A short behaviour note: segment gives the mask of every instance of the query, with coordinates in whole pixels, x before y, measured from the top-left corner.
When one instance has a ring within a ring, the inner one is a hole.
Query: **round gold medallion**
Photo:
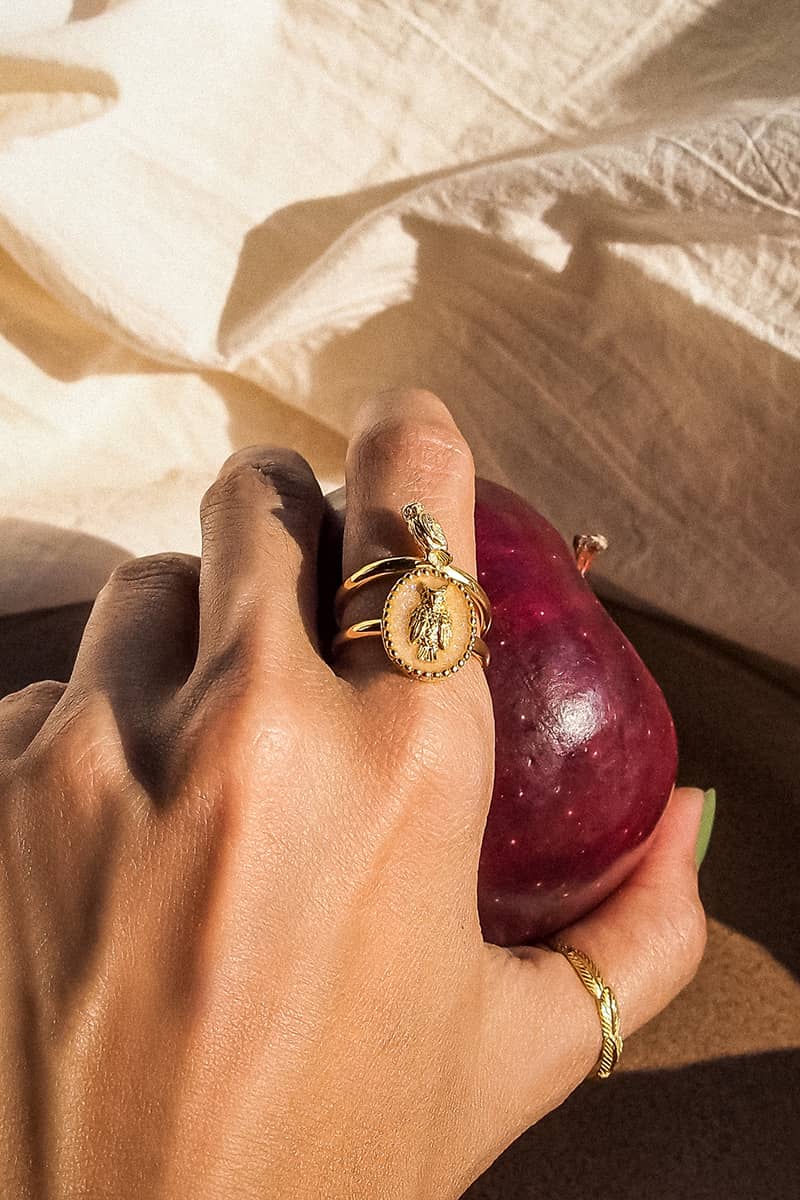
[[[407,674],[419,679],[438,679],[451,675],[467,662],[478,634],[478,619],[475,606],[466,588],[429,563],[422,563],[396,581],[386,598],[381,621],[381,632],[384,646],[390,659]]]

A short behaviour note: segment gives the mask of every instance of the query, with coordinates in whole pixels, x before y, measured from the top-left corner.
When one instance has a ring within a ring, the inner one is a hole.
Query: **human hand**
[[[169,1198],[456,1197],[520,1132],[559,1104],[590,1072],[600,1052],[600,1029],[594,1004],[564,957],[543,949],[505,950],[483,944],[476,909],[477,864],[494,771],[490,693],[477,660],[444,682],[416,683],[392,669],[379,643],[355,643],[331,666],[320,652],[316,563],[324,502],[308,464],[286,450],[250,449],[230,458],[202,502],[202,560],[172,554],[131,561],[116,570],[94,605],[69,684],[38,683],[0,701],[0,1192],[15,1197]],[[662,1008],[694,975],[704,947],[705,921],[697,893],[694,851],[703,793],[676,790],[646,858],[621,889],[562,936],[595,959],[617,995],[626,1038]],[[407,533],[396,513],[408,499],[423,498],[448,532],[456,563],[475,573],[471,453],[443,405],[425,391],[382,395],[362,410],[348,456],[343,572],[398,549]],[[379,588],[351,599],[347,621],[380,612]]]

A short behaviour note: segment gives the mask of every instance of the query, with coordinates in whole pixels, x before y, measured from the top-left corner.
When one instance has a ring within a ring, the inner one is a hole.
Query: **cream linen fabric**
[[[568,537],[578,528],[602,529],[613,542],[599,575],[617,591],[782,661],[800,667],[798,480],[800,97],[800,9],[794,0],[289,0],[117,0],[0,0],[0,612],[90,597],[114,561],[127,553],[198,548],[196,501],[230,447],[258,440],[289,442],[306,454],[329,488],[340,480],[345,442],[357,404],[371,391],[397,382],[429,386],[450,404],[475,450],[479,470],[524,492]]]

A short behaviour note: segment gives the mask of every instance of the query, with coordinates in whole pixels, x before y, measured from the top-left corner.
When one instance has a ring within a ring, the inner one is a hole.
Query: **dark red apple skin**
[[[494,789],[483,840],[478,875],[478,907],[484,938],[498,945],[530,944],[567,926],[601,902],[629,874],[646,851],[676,779],[677,749],[673,722],[661,690],[625,636],[609,616],[576,566],[574,555],[554,528],[519,496],[497,484],[479,478],[476,483],[476,527],[478,575],[493,604],[493,624],[486,638],[492,655],[487,677],[494,705],[496,754]],[[342,489],[331,496],[334,538],[341,538]]]
[[[645,852],[674,784],[678,762],[674,724],[661,690],[627,638],[609,616],[577,568],[574,555],[553,527],[516,494],[494,483],[479,479],[476,486],[476,528],[478,576],[493,602],[493,624],[486,639],[493,655],[487,675],[495,712],[496,760],[495,784],[481,852],[478,880],[479,913],[485,939],[500,945],[528,944],[566,926],[596,906],[627,876]]]

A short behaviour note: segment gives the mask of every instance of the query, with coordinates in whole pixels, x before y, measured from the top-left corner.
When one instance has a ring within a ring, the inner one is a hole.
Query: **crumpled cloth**
[[[230,449],[254,441],[289,442],[306,455],[328,488],[340,482],[347,434],[362,397],[395,383],[431,387],[449,404],[474,450],[479,471],[519,490],[569,538],[578,530],[603,531],[612,543],[596,574],[608,590],[786,664],[800,666],[799,424],[800,9],[793,0],[383,0],[116,0],[0,0],[0,611],[13,612],[90,597],[118,558],[167,548],[197,550],[197,499]]]

